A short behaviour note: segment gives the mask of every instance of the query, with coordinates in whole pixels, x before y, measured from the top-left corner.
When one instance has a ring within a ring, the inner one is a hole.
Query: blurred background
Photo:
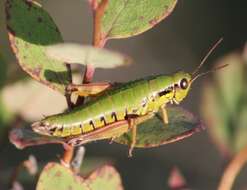
[[[180,0],[172,14],[162,22],[152,29],[140,35],[126,39],[108,41],[106,47],[126,54],[133,58],[135,62],[131,66],[108,70],[100,69],[96,71],[94,81],[117,81],[121,82],[143,77],[149,75],[164,73],[170,74],[178,70],[192,72],[198,65],[209,49],[219,38],[224,37],[223,41],[210,57],[202,70],[206,71],[215,63],[224,56],[232,52],[242,52],[246,41],[247,27],[246,23],[247,15],[247,1],[234,2],[229,0],[209,0],[205,1],[189,0]],[[107,141],[100,141],[86,145],[86,159],[110,160],[120,173],[126,190],[140,189],[145,190],[155,189],[160,190],[168,189],[167,180],[171,169],[177,165],[190,187],[194,189],[216,189],[229,157],[217,148],[213,140],[209,136],[208,129],[179,142],[151,149],[135,149],[133,158],[127,158],[127,147],[116,143],[111,144]],[[34,87],[19,84],[21,78],[28,78],[18,65],[10,49],[5,28],[3,1],[0,1],[0,55],[2,59],[0,67],[0,77],[7,75],[2,86],[1,100],[4,108],[1,108],[1,131],[8,126],[20,125],[19,116],[30,122],[48,114],[61,112],[66,105],[64,98],[51,90],[38,84]],[[92,40],[92,15],[86,0],[48,0],[40,2],[52,17],[59,28],[66,42],[76,42],[86,44],[90,44]],[[47,145],[19,150],[9,143],[5,135],[1,135],[0,154],[0,185],[6,185],[7,177],[20,161],[27,159],[29,154],[34,154],[38,162],[45,163],[52,160],[57,160],[63,153],[62,147],[57,145]],[[181,105],[196,114],[199,118],[202,118],[201,108],[204,103],[201,99],[204,82],[213,76],[208,75],[195,83],[189,95]],[[235,189],[247,189],[247,169],[241,173],[235,184]],[[34,97],[34,101],[30,103],[30,97]],[[11,111],[10,116],[4,115]],[[30,190],[34,187],[29,184]],[[38,113],[34,113],[37,107]],[[17,112],[19,117],[15,118]],[[11,123],[6,122],[11,120]]]

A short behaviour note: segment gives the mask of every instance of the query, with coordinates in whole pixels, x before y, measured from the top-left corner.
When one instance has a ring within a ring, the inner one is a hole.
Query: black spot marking
[[[148,99],[146,98],[145,97],[142,101],[141,105],[143,106],[141,107],[145,107],[147,105]]]
[[[88,123],[95,129],[95,126],[92,120]]]
[[[172,87],[169,87],[164,90],[158,93],[158,94],[160,97],[166,95],[174,90],[173,89]]]
[[[155,102],[155,98],[153,94],[150,98],[152,102]]]
[[[138,111],[137,107],[136,109],[134,109],[133,108],[132,113],[137,113]]]
[[[48,130],[52,133],[54,133],[57,128],[55,127]]]
[[[112,112],[111,117],[115,119],[116,122],[117,120],[117,116],[115,112]]]
[[[100,121],[104,123],[105,126],[107,124],[104,116],[103,115],[100,119]]]
[[[80,123],[79,126],[82,130],[83,126],[82,123],[81,125]]]
[[[80,139],[76,139],[69,142],[69,144],[73,146],[77,146],[81,144],[82,140]]]

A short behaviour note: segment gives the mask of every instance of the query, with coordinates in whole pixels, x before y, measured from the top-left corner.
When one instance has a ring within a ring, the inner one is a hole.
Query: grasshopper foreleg
[[[166,110],[165,106],[161,106],[161,109],[160,107],[162,114],[163,121],[165,125],[165,126],[169,123],[167,110]]]

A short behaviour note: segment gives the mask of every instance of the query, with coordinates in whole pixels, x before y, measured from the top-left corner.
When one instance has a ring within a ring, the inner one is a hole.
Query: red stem
[[[237,154],[229,164],[225,170],[225,171],[222,177],[219,185],[218,190],[231,190],[235,180],[240,171],[247,162],[247,147],[244,148],[244,149]]]
[[[70,146],[66,146],[65,151],[63,157],[61,161],[64,166],[69,167],[70,167],[70,163],[71,163],[74,153],[74,147]]]
[[[93,43],[94,47],[101,48],[103,48],[104,47],[107,40],[106,37],[102,36],[100,29],[100,22],[105,10],[105,8],[108,2],[108,0],[102,0],[102,2],[94,8],[93,9],[94,22],[93,35]],[[93,65],[88,64],[86,67],[82,83],[90,83],[92,80],[94,75],[95,69]],[[66,148],[61,162],[68,166],[70,166],[70,164],[72,160],[74,152],[74,147],[68,147],[70,148]],[[78,98],[77,102],[75,103],[78,105],[83,103],[84,102],[84,98]]]

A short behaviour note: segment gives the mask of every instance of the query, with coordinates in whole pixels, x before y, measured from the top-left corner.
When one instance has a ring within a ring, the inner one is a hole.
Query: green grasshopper
[[[95,83],[80,85],[70,85],[68,89],[76,92],[81,96],[87,96],[98,95],[96,98],[92,99],[83,105],[75,108],[73,110],[63,113],[50,116],[32,124],[32,129],[36,132],[45,135],[60,137],[65,139],[69,145],[75,146],[80,145],[93,140],[110,138],[114,138],[121,135],[129,130],[132,132],[132,138],[129,150],[129,156],[131,156],[136,142],[137,129],[137,125],[152,117],[157,112],[160,110],[163,116],[164,127],[169,122],[166,107],[168,103],[174,104],[179,104],[187,95],[194,80],[201,76],[226,66],[225,65],[209,71],[205,73],[197,74],[200,68],[211,53],[221,41],[220,39],[211,49],[204,58],[201,63],[192,74],[182,72],[178,72],[172,75],[163,75],[151,76],[141,79],[121,84],[115,87],[108,83]]]

